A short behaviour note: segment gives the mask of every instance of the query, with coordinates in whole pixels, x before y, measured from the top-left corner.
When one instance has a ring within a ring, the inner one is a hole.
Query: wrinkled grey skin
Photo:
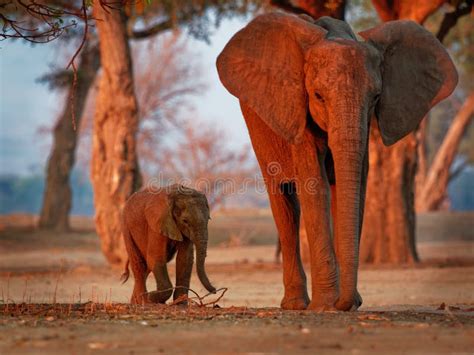
[[[228,91],[239,99],[255,153],[267,185],[272,211],[279,234],[282,256],[285,293],[281,305],[285,309],[311,309],[316,311],[357,309],[363,303],[357,289],[359,243],[362,224],[368,166],[368,140],[370,123],[378,125],[383,142],[389,146],[414,131],[429,109],[452,92],[457,84],[457,73],[445,49],[431,33],[412,21],[398,21],[388,22],[360,33],[360,41],[345,22],[326,17],[313,21],[307,16],[300,17],[277,12],[258,16],[232,37],[217,59],[218,76]],[[310,302],[299,250],[299,231],[300,209],[305,222],[311,258],[312,298]],[[270,170],[276,163],[280,164],[277,172]]]
[[[196,268],[199,279],[205,288],[210,292],[215,292],[215,288],[211,285],[205,270],[205,262],[208,240],[208,232],[209,208],[205,195],[195,190],[178,185],[173,185],[157,191],[145,189],[132,195],[127,202],[123,211],[123,231],[125,243],[129,257],[129,261],[135,280],[134,290],[131,299],[132,303],[156,302],[161,303],[166,302],[172,294],[174,299],[188,294],[193,262],[193,246],[196,246]],[[174,256],[177,251],[176,268],[176,288],[173,295],[172,286],[167,269],[167,264]],[[146,278],[151,271],[155,275],[157,290],[147,294],[146,285]],[[129,275],[128,262],[122,279],[127,280]]]

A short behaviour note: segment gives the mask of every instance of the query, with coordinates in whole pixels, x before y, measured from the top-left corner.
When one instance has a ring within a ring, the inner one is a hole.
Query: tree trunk
[[[91,165],[91,175],[94,192],[95,220],[97,232],[101,240],[102,250],[110,264],[120,264],[127,258],[121,231],[121,211],[126,200],[140,185],[141,181],[136,153],[136,138],[138,127],[138,105],[134,90],[132,67],[129,44],[126,32],[125,20],[121,11],[110,8],[104,9],[98,2],[93,5],[93,10],[99,37],[101,62],[103,70],[101,75],[94,119],[92,160]]]
[[[63,111],[54,128],[53,135],[53,143],[51,153],[47,163],[45,187],[42,207],[39,222],[39,227],[64,231],[69,229],[69,214],[72,203],[72,195],[69,182],[70,176],[75,160],[75,152],[77,141],[78,129],[74,129],[72,121],[72,112],[73,108],[77,127],[79,127],[89,89],[93,83],[100,65],[98,45],[87,43],[86,47],[81,51],[79,64],[77,70],[77,83],[75,88],[70,86]],[[71,98],[72,90],[75,90],[74,94]]]
[[[419,139],[425,140],[416,132],[412,133],[391,147],[385,147],[381,140],[377,125],[374,121],[371,127],[369,147],[369,171],[367,185],[366,203],[362,237],[360,261],[368,263],[413,263],[418,261],[415,239],[416,220],[414,195],[416,186],[415,179],[417,171],[418,159]],[[396,2],[385,0],[371,0],[380,17],[384,21],[403,19],[410,19],[421,24],[445,2],[444,0],[414,2],[406,0]]]
[[[425,212],[437,210],[445,199],[447,192],[446,192],[450,177],[450,168],[455,158],[457,149],[464,133],[470,124],[474,110],[474,92],[471,92],[454,119],[433,161],[419,195],[417,198],[417,207],[419,212]]]
[[[412,133],[391,147],[384,146],[376,122],[372,120],[370,133],[369,152],[369,171],[367,187],[364,222],[363,223],[360,256],[360,261],[367,263],[412,263],[418,261],[415,245],[415,222],[414,199],[414,187],[417,162],[417,137]]]

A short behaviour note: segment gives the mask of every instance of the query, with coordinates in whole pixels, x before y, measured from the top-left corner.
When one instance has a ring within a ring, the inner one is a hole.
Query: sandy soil
[[[11,235],[3,234],[0,239],[0,353],[139,353],[237,353],[241,352],[292,353],[474,353],[474,244],[466,241],[448,242],[423,242],[418,247],[424,262],[416,267],[361,267],[359,288],[365,302],[360,311],[351,313],[317,314],[310,312],[283,312],[277,308],[283,293],[281,267],[274,264],[274,246],[213,247],[209,249],[208,274],[217,287],[228,287],[228,291],[218,303],[220,308],[178,307],[174,306],[131,308],[125,305],[131,293],[133,279],[121,286],[119,279],[122,270],[108,268],[97,247],[94,234],[74,233],[66,236],[43,236],[27,232]],[[204,291],[194,275],[191,287],[203,296]],[[169,265],[170,275],[174,276],[174,265]],[[153,280],[149,278],[149,287],[153,290]],[[30,303],[48,303],[34,306]],[[25,237],[30,242],[21,243]]]

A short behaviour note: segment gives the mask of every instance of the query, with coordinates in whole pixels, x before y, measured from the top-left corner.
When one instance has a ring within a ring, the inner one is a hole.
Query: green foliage
[[[117,11],[113,8],[122,8],[128,19],[128,28],[132,33],[135,26],[143,29],[154,25],[160,30],[152,31],[147,38],[171,28],[185,28],[193,37],[208,41],[211,29],[217,26],[223,19],[238,16],[246,16],[260,8],[264,2],[260,0],[164,0],[160,1],[144,0],[122,2],[110,2],[107,11]],[[92,17],[92,6],[101,6],[99,1],[86,0],[85,5],[89,16],[83,16],[83,0],[75,0],[67,3],[63,0],[54,0],[46,2],[23,2],[19,3],[12,1],[0,6],[2,16],[1,21],[0,40],[10,38],[19,38],[34,43],[46,43],[58,38],[67,39],[82,37],[86,20],[89,25],[89,31],[94,32],[94,21]]]
[[[223,19],[230,18],[238,16],[245,17],[259,9],[263,5],[263,0],[242,0],[238,1],[226,0],[164,0],[162,1],[149,1],[143,11],[137,12],[130,14],[129,21],[131,27],[146,28],[161,23],[169,23],[175,28],[180,27],[185,28],[189,34],[198,39],[209,41],[209,37],[212,29],[218,26]]]
[[[41,1],[5,1],[0,6],[0,22],[1,26],[0,33],[0,40],[11,39],[21,39],[34,44],[44,44],[55,40],[60,37],[70,38],[78,33],[82,33],[82,23],[84,19],[82,8],[82,1],[76,0],[71,4],[67,4],[64,0],[52,0],[47,2]]]

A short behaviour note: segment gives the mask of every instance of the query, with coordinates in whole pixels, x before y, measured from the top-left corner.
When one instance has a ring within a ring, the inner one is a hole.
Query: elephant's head
[[[158,193],[155,202],[146,207],[145,214],[150,227],[173,240],[182,241],[184,237],[190,239],[196,247],[196,270],[199,278],[204,287],[210,292],[215,292],[216,290],[209,281],[205,269],[205,260],[207,252],[208,236],[208,221],[210,218],[209,207],[205,195],[195,190],[179,185],[173,185],[165,189],[167,193]]]
[[[422,27],[412,21],[396,21],[383,24],[360,34],[365,40],[359,41],[346,23],[327,17],[314,22],[302,17],[280,13],[271,13],[257,17],[231,39],[217,59],[217,67],[221,81],[228,90],[256,113],[274,132],[293,144],[299,144],[311,119],[328,134],[328,144],[334,159],[337,186],[338,232],[345,243],[339,247],[346,255],[345,260],[350,260],[347,265],[341,265],[341,283],[352,284],[356,282],[357,242],[355,236],[359,235],[360,189],[363,162],[367,149],[370,118],[375,114],[383,141],[387,145],[391,145],[413,131],[430,108],[452,92],[457,82],[457,73],[446,51],[436,38]]]

